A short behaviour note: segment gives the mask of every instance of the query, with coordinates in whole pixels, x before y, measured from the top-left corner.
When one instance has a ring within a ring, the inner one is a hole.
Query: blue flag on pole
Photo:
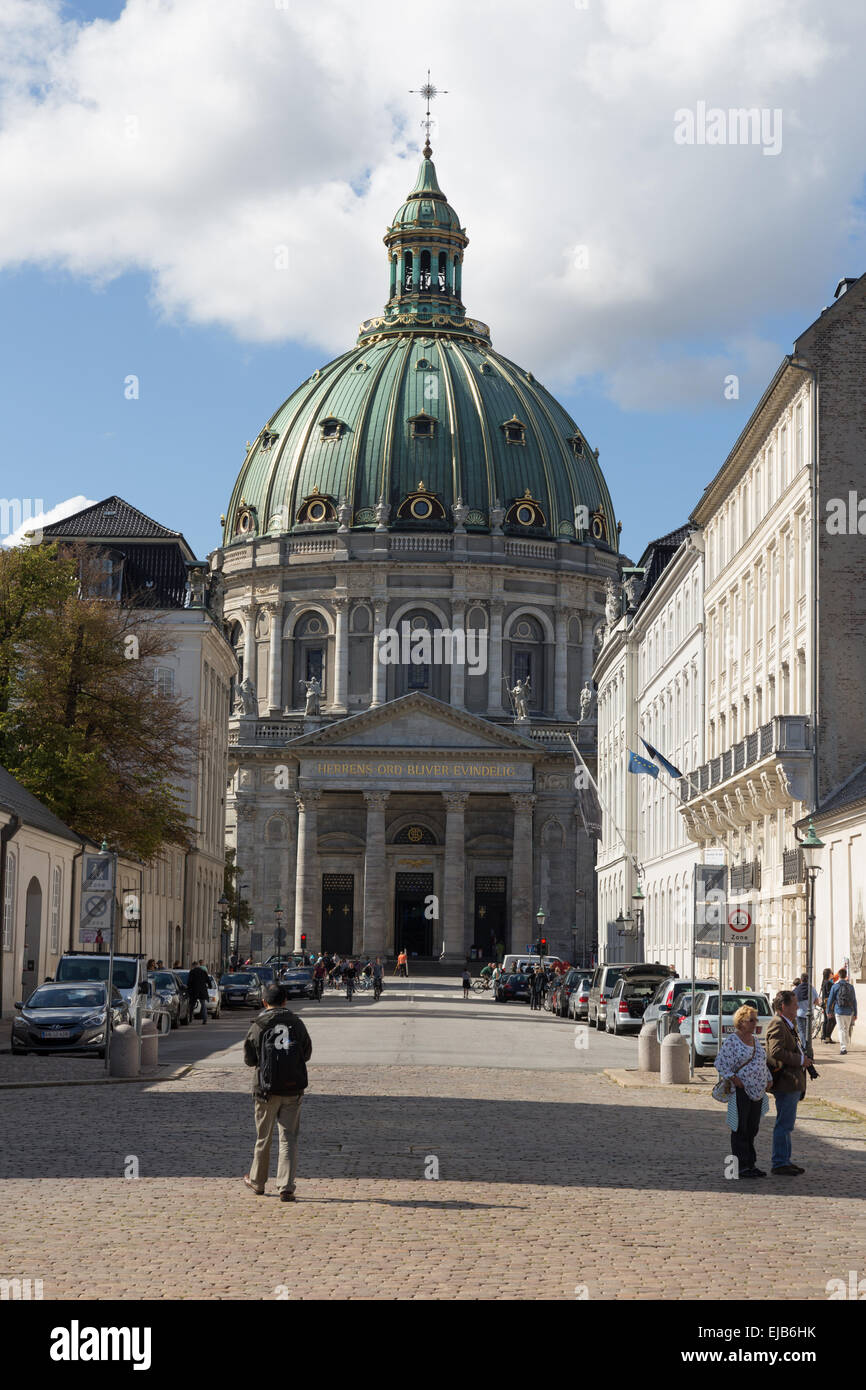
[[[681,779],[683,774],[647,741],[642,738],[640,739],[649,754],[668,774],[671,777],[675,779]]]
[[[646,773],[656,779],[659,774],[659,768],[653,763],[629,750],[629,755],[628,772],[638,774]]]

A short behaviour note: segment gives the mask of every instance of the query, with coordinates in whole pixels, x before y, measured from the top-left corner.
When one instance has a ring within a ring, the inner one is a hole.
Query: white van
[[[520,973],[525,967],[534,968],[539,965],[564,968],[564,962],[557,956],[546,955],[542,957],[534,953],[527,953],[511,953],[504,956],[501,968],[504,974]]]

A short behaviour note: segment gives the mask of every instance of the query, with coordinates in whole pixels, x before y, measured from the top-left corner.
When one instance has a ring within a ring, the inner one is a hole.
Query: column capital
[[[307,788],[295,792],[295,797],[299,813],[307,810],[314,811],[318,808],[322,794],[322,790],[317,788]]]
[[[364,791],[362,794],[369,810],[374,811],[385,811],[390,793],[387,791]]]
[[[256,819],[257,811],[256,806],[248,802],[236,804],[235,813],[238,822],[252,822]]]
[[[537,800],[536,796],[531,794],[515,793],[510,793],[510,798],[515,812],[531,812],[535,805]]]
[[[505,600],[501,598],[491,598],[489,601],[489,608],[491,616],[496,616],[501,617],[505,607]]]
[[[442,794],[446,809],[449,814],[457,812],[462,813],[465,809],[469,793],[462,791],[456,792],[446,792]]]
[[[346,610],[349,600],[348,596],[344,595],[340,595],[336,596],[331,596],[330,601],[335,610],[339,613],[343,612]]]
[[[461,617],[465,616],[465,612],[468,602],[465,596],[460,595],[451,597],[451,603],[452,615]]]

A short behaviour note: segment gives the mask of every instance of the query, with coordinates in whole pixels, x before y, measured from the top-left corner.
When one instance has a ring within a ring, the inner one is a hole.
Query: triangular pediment
[[[453,749],[482,749],[512,754],[519,751],[541,754],[543,750],[530,739],[510,727],[494,724],[464,710],[458,710],[425,694],[418,692],[405,695],[376,708],[344,719],[290,741],[293,750],[355,749],[388,747],[426,751]]]

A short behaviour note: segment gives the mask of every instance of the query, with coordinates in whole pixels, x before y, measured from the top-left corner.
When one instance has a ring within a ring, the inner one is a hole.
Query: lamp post
[[[634,905],[635,925],[635,936],[639,939],[644,927],[644,909],[646,898],[642,888],[640,880],[638,880],[636,891],[632,895],[632,901]],[[644,942],[644,957],[646,957],[646,948]]]
[[[635,930],[634,921],[631,913],[625,914],[621,909],[616,919],[616,925],[618,936],[631,938],[635,935]]]
[[[279,975],[281,966],[282,930],[281,924],[283,916],[283,910],[278,902],[275,908],[274,913],[276,928],[275,932],[277,947],[277,975]]]
[[[815,880],[822,867],[818,862],[824,845],[815,832],[812,819],[810,817],[807,835],[799,842],[803,855],[807,884],[807,966],[808,1006],[805,1051],[812,1048],[813,990],[813,971],[815,908]]]
[[[217,902],[217,909],[221,920],[220,937],[221,974],[227,973],[228,967],[228,938],[227,920],[229,901],[224,891]]]
[[[544,927],[547,915],[543,906],[540,906],[536,914],[536,919],[539,931],[538,937],[539,949],[539,957],[543,958],[542,944],[544,937]]]

